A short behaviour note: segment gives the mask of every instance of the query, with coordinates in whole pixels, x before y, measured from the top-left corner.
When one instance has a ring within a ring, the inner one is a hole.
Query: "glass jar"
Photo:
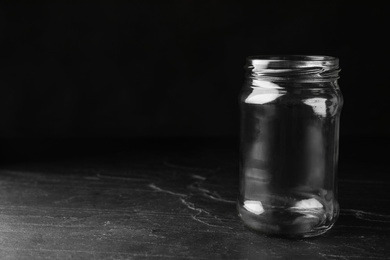
[[[325,233],[334,225],[339,213],[339,206],[337,200],[337,173],[339,130],[339,122],[343,99],[337,82],[339,70],[338,58],[327,56],[295,56],[256,56],[247,58],[248,79],[242,89],[240,96],[241,124],[240,143],[240,179],[238,205],[239,216],[247,227],[265,234],[292,237],[311,237]]]

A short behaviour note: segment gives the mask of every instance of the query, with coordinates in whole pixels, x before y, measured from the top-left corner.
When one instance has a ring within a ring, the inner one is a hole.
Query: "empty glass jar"
[[[338,84],[339,63],[337,58],[326,56],[256,56],[247,58],[248,79],[241,92],[240,98],[241,120],[240,149],[240,186],[238,202],[239,215],[247,227],[265,234],[293,237],[309,237],[323,234],[332,227],[338,217],[339,207],[337,200],[337,177],[339,121],[343,100]]]

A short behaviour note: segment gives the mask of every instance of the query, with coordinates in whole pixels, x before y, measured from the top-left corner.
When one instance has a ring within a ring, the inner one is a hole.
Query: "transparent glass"
[[[248,76],[240,95],[241,124],[240,145],[240,183],[238,205],[239,216],[248,228],[265,234],[292,237],[311,237],[325,233],[334,225],[339,213],[339,207],[337,199],[337,171],[340,110],[344,102],[337,82],[339,70],[338,58],[326,56],[257,56],[247,58]]]

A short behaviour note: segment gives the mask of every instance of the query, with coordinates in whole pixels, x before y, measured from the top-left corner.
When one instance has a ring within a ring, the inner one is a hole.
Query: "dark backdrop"
[[[292,1],[282,4],[275,1],[182,1],[133,1],[111,4],[107,1],[98,1],[94,4],[53,4],[49,1],[32,4],[0,4],[1,85],[0,92],[0,137],[6,140],[27,139],[51,140],[73,138],[209,137],[236,138],[238,133],[238,111],[237,96],[244,79],[245,57],[258,54],[312,54],[339,56],[342,69],[340,83],[346,101],[342,112],[341,131],[342,138],[356,141],[389,136],[389,70],[388,9],[386,5],[373,2],[321,1]],[[39,150],[41,146],[31,148],[25,145],[18,150]]]

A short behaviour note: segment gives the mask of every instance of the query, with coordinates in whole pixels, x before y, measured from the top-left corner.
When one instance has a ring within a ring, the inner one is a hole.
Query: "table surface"
[[[46,160],[23,160],[2,164],[0,168],[0,259],[142,259],[146,258],[165,259],[319,259],[390,259],[390,197],[389,180],[353,178],[367,168],[345,164],[341,169],[349,173],[339,180],[339,199],[341,210],[340,216],[333,229],[324,235],[316,238],[294,240],[266,236],[254,233],[245,228],[238,218],[235,203],[238,187],[237,152],[227,149],[199,147],[195,149],[151,150],[128,153],[115,153],[107,155],[79,156]]]

